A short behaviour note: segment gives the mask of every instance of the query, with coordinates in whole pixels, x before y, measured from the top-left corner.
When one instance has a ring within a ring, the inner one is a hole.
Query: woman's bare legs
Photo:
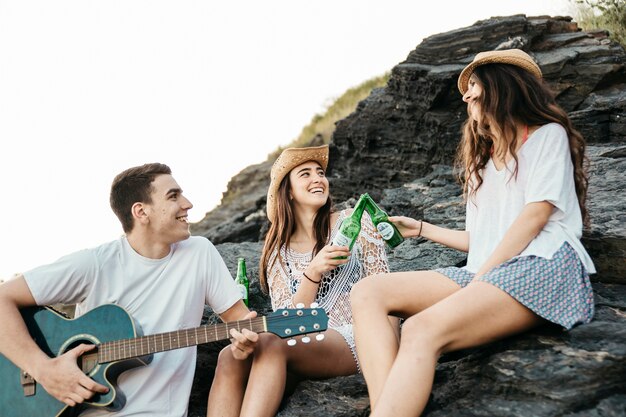
[[[207,409],[207,417],[222,417],[231,416],[235,417],[239,415],[252,362],[252,356],[244,360],[238,360],[233,357],[230,344],[220,352],[214,378],[212,384],[209,394]]]
[[[401,317],[409,317],[427,308],[461,288],[450,279],[434,271],[413,271],[372,276],[358,282],[353,288],[351,296],[354,324],[354,332],[361,369],[367,384],[368,392],[372,409],[375,405],[396,357],[398,350],[397,331],[389,324],[388,315],[395,315]]]
[[[288,346],[287,341],[268,333],[261,334],[251,360],[251,365],[238,364],[235,362],[248,362],[235,360],[227,349],[222,351],[209,397],[208,416],[275,416],[285,391],[288,372],[310,378],[325,378],[353,374],[357,372],[355,360],[345,340],[337,331],[330,329],[325,332],[324,340],[317,342],[314,337],[308,345],[300,341],[294,346]]]
[[[439,357],[442,353],[481,345],[527,330],[544,321],[505,292],[490,284],[478,281],[470,284],[439,302],[406,320],[403,325],[400,348],[380,394],[371,415],[375,417],[386,416],[419,416],[426,405],[431,391],[436,364]]]
[[[294,373],[311,378],[325,378],[344,375],[350,375],[357,372],[356,364],[351,351],[343,337],[333,329],[326,330],[324,340],[320,342],[313,340],[310,344],[298,343],[292,347],[288,346],[286,341],[271,335],[272,342],[255,351],[253,365],[243,402],[241,416],[275,416],[284,392],[287,373],[287,368]]]

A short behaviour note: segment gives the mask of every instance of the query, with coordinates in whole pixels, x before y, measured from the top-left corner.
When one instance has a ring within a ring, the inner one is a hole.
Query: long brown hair
[[[471,198],[484,182],[481,173],[490,159],[495,136],[505,141],[506,147],[495,150],[494,156],[504,159],[507,150],[515,160],[515,174],[517,174],[517,161],[518,131],[516,127],[519,123],[529,126],[546,124],[552,122],[560,124],[567,132],[574,171],[575,188],[584,224],[589,226],[589,219],[586,203],[589,161],[585,153],[586,145],[584,138],[574,127],[566,112],[557,104],[553,93],[543,80],[537,78],[523,69],[513,65],[501,64],[487,64],[475,68],[474,75],[483,88],[483,94],[476,100],[481,112],[481,120],[474,121],[468,111],[468,119],[463,126],[463,137],[458,147],[455,164],[462,184],[465,198]]]
[[[296,229],[295,214],[290,198],[290,191],[291,185],[289,175],[286,175],[281,182],[278,191],[276,201],[276,212],[275,221],[271,224],[265,239],[260,261],[259,275],[261,287],[264,292],[268,294],[269,290],[267,280],[267,273],[276,261],[281,261],[280,248],[284,246],[288,247],[290,243],[290,239]],[[314,237],[317,240],[313,250],[313,257],[326,245],[330,234],[330,218],[332,203],[330,195],[325,204],[317,212],[314,221],[313,227]],[[273,260],[272,255],[275,251],[277,255]]]

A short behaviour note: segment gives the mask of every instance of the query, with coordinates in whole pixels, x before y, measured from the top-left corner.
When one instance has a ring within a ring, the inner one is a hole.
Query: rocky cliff
[[[361,192],[369,192],[388,212],[420,218],[451,228],[464,228],[464,209],[459,186],[453,178],[451,164],[466,111],[455,83],[459,73],[478,51],[515,47],[524,49],[536,58],[548,82],[557,93],[558,100],[587,139],[591,168],[589,204],[593,224],[584,232],[583,241],[596,263],[598,274],[591,276],[596,294],[596,315],[593,322],[566,332],[550,326],[479,348],[445,355],[438,365],[433,393],[424,416],[626,416],[626,200],[624,193],[626,182],[626,53],[622,47],[608,38],[606,31],[584,32],[568,17],[529,17],[520,15],[487,19],[468,27],[429,37],[408,54],[406,60],[393,67],[387,87],[373,91],[351,115],[337,123],[331,143],[329,174],[332,193],[339,205],[350,205]],[[237,256],[246,256],[252,281],[251,306],[262,313],[269,311],[268,298],[260,292],[257,280],[261,241],[267,228],[265,198],[272,160],[247,168],[231,180],[221,205],[192,227],[193,233],[213,240],[234,275]],[[286,402],[279,416],[359,416],[369,414],[367,392],[361,375],[303,383]],[[409,239],[389,253],[390,265],[394,271],[426,269],[465,262],[465,254],[424,241]],[[203,416],[217,352],[224,345],[216,343],[200,347],[196,380],[190,406],[190,416]],[[207,310],[207,321],[216,320]]]

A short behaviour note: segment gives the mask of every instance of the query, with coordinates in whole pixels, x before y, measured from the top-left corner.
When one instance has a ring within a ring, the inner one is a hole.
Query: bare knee
[[[268,356],[275,357],[281,357],[285,358],[286,356],[288,346],[287,341],[271,333],[259,333],[259,339],[255,347],[254,353],[257,358],[268,357]]]
[[[228,345],[221,350],[218,356],[218,359],[215,371],[215,375],[222,374],[229,375],[233,375],[243,370],[247,367],[246,360],[239,360],[234,357],[232,351],[232,346]]]
[[[417,355],[423,354],[440,356],[444,348],[449,342],[446,337],[446,332],[436,318],[429,314],[419,313],[405,320],[402,325],[401,334],[401,349],[410,351]]]

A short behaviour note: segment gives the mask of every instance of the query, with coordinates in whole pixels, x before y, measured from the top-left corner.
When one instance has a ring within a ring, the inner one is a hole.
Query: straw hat
[[[465,67],[458,78],[458,90],[464,95],[467,90],[469,80],[476,67],[481,65],[498,63],[514,65],[523,68],[538,78],[542,77],[541,69],[529,55],[520,49],[510,49],[506,50],[497,50],[478,53],[470,64]]]
[[[266,210],[269,221],[274,222],[276,215],[276,200],[279,187],[284,177],[294,168],[308,161],[313,161],[318,162],[325,171],[328,164],[329,149],[327,144],[322,146],[301,148],[287,148],[281,153],[274,163],[271,170],[271,181],[268,189]]]

